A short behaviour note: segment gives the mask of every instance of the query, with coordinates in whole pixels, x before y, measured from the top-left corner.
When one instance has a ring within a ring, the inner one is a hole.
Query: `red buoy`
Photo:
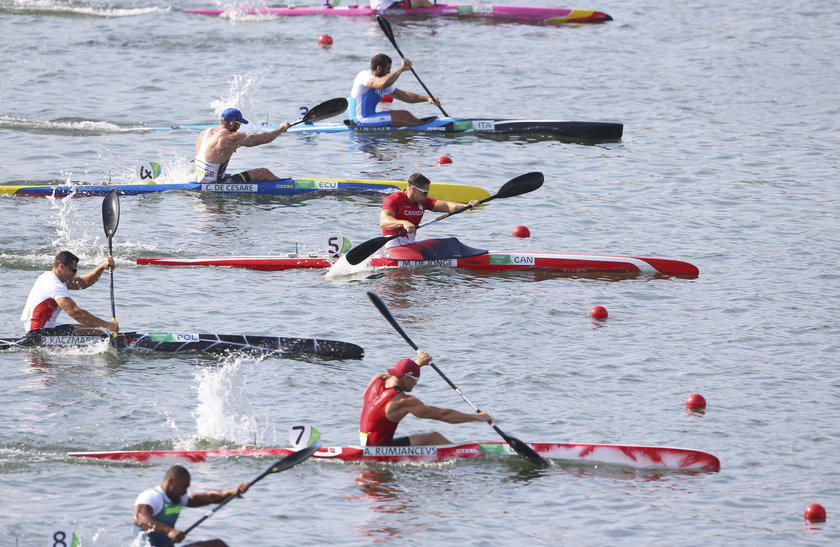
[[[323,34],[318,38],[318,42],[319,46],[323,47],[327,47],[332,45],[333,43],[333,38],[328,34]]]
[[[706,401],[704,397],[700,394],[692,394],[686,399],[685,403],[685,407],[690,410],[701,410],[706,408]]]
[[[444,156],[440,156],[437,160],[437,164],[440,165],[449,164],[453,163],[453,161],[449,156],[443,155]]]
[[[516,237],[522,238],[526,238],[530,237],[530,230],[526,226],[520,225],[514,228],[512,235]]]
[[[824,522],[827,517],[825,508],[821,505],[816,503],[812,503],[806,507],[804,515],[805,520],[811,523],[820,522]]]
[[[608,317],[608,313],[606,309],[602,306],[596,305],[589,311],[589,315],[594,319],[603,320]]]

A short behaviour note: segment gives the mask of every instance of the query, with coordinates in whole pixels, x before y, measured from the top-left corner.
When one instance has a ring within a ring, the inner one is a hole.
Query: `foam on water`
[[[28,13],[62,15],[78,15],[108,18],[129,17],[157,13],[165,13],[173,10],[167,7],[123,8],[101,3],[71,2],[58,2],[50,0],[32,1],[11,0],[11,2],[3,2],[0,6],[0,11],[22,14]]]
[[[229,358],[221,368],[204,368],[196,376],[196,387],[198,404],[193,412],[199,437],[223,440],[244,444],[257,442],[257,425],[253,410],[248,399],[242,367],[245,362],[251,363],[254,359]]]

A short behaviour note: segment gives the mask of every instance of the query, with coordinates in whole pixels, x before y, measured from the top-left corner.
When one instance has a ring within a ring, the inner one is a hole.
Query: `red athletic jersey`
[[[385,414],[387,405],[400,390],[395,387],[385,388],[385,379],[379,378],[372,381],[364,393],[363,402],[363,407],[360,420],[360,439],[362,444],[366,446],[375,446],[392,440],[399,423],[389,421]]]
[[[405,191],[399,191],[388,195],[383,201],[382,209],[393,211],[395,219],[402,220],[408,220],[416,226],[420,224],[425,210],[429,209],[433,209],[436,204],[436,200],[427,197],[422,204],[416,204],[409,199]],[[382,229],[382,234],[386,236],[393,235],[401,232],[403,229],[396,229],[390,230]]]

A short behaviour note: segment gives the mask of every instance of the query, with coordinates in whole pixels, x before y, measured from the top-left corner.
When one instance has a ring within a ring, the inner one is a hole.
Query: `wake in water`
[[[92,2],[83,2],[48,0],[1,0],[0,5],[0,13],[27,14],[67,15],[71,16],[75,15],[79,16],[111,18],[137,16],[152,13],[163,13],[173,11],[168,7],[123,8],[115,5]]]
[[[4,129],[37,134],[76,136],[97,136],[127,131],[127,129],[111,122],[83,120],[77,119],[37,120],[0,115],[0,129]]]

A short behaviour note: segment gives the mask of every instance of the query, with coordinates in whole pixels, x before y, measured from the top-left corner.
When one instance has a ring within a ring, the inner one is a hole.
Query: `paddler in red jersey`
[[[362,446],[414,446],[450,444],[449,440],[438,432],[424,433],[394,438],[394,434],[401,420],[410,413],[419,418],[436,420],[453,424],[472,422],[491,422],[491,418],[486,412],[474,413],[465,413],[450,409],[428,406],[410,393],[419,379],[421,367],[433,361],[430,355],[422,351],[418,351],[416,361],[409,359],[400,359],[393,368],[386,370],[387,374],[379,374],[373,377],[365,392],[362,412],[360,420],[360,442]]]
[[[416,230],[421,221],[426,210],[449,213],[453,212],[468,205],[473,209],[481,204],[476,200],[472,200],[467,204],[432,199],[428,197],[430,190],[431,180],[419,173],[414,173],[408,178],[406,189],[388,195],[383,201],[380,213],[380,226],[383,236],[390,236],[405,231],[405,234],[387,242],[386,249],[415,244]],[[392,256],[396,258],[411,258],[408,256]],[[425,257],[419,255],[413,258],[420,259]]]

